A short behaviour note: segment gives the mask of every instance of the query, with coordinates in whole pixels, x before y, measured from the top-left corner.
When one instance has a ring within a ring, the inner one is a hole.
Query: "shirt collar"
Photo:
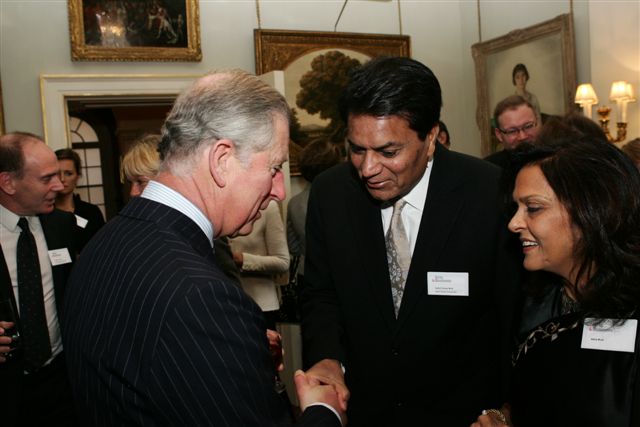
[[[410,205],[414,208],[421,212],[423,211],[426,199],[430,176],[433,166],[433,156],[428,162],[427,166],[423,175],[416,185],[412,188],[410,192],[403,197],[402,198]]]
[[[0,205],[0,223],[3,227],[12,232],[18,232],[18,222],[20,217],[2,205]]]
[[[156,181],[150,180],[140,197],[148,199],[177,210],[185,215],[195,222],[198,226],[205,234],[213,248],[213,226],[210,220],[205,216],[203,212],[190,201],[181,194],[167,186]]]

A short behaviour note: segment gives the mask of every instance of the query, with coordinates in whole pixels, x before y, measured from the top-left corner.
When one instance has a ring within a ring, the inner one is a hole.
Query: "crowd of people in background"
[[[2,426],[224,425],[237,426],[554,426],[638,426],[640,418],[640,137],[621,147],[610,144],[600,126],[578,113],[542,119],[537,98],[525,88],[530,76],[524,63],[515,66],[511,77],[517,92],[496,103],[493,133],[503,149],[482,159],[454,151],[450,130],[441,119],[442,93],[437,77],[426,65],[408,58],[374,58],[354,70],[338,102],[341,118],[347,125],[345,148],[321,139],[306,145],[299,158],[304,187],[286,205],[284,164],[288,158],[290,110],[284,97],[254,76],[239,70],[216,71],[199,79],[179,95],[159,134],[140,136],[120,160],[121,181],[129,187],[130,202],[106,223],[99,207],[82,200],[76,191],[84,170],[79,155],[72,148],[53,152],[38,135],[16,131],[0,136],[0,381],[8,393],[3,394]],[[293,412],[282,384],[282,339],[276,330],[283,283],[296,284],[293,320],[301,322],[304,368],[293,375],[300,413]]]

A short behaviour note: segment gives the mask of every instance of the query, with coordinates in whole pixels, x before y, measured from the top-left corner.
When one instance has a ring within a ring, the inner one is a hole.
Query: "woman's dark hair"
[[[345,158],[341,152],[340,148],[337,144],[330,142],[325,139],[318,139],[308,144],[300,153],[298,160],[300,171],[302,175],[308,182],[312,182],[318,174],[331,167],[341,162]]]
[[[536,139],[542,142],[549,140],[557,139],[561,137],[569,138],[582,137],[591,137],[599,139],[604,142],[608,141],[606,135],[602,129],[597,123],[581,114],[575,112],[571,112],[562,117],[552,116],[542,127]]]
[[[348,114],[361,115],[370,115],[375,117],[400,116],[408,121],[410,129],[416,131],[420,140],[424,141],[429,132],[438,123],[442,104],[441,90],[438,80],[430,69],[421,63],[412,59],[403,57],[377,57],[352,71],[350,81],[339,102],[339,108],[343,121],[348,124]]]
[[[509,182],[515,183],[515,177],[520,170],[527,166],[537,165],[569,215],[572,224],[580,230],[581,236],[576,243],[575,256],[579,261],[576,282],[570,284],[585,315],[612,318],[626,318],[637,309],[640,302],[640,201],[640,173],[630,160],[615,146],[590,135],[541,140],[535,145],[522,143],[514,150]],[[536,273],[531,276],[548,279],[550,275]],[[583,287],[577,288],[576,283],[585,282]]]
[[[529,74],[527,69],[525,65],[521,63],[519,63],[514,66],[512,73],[512,81],[513,85],[516,85],[515,78],[515,77],[518,72],[523,72],[525,75],[528,82],[529,78]]]
[[[55,151],[55,154],[58,160],[71,160],[73,163],[75,168],[78,175],[82,175],[81,165],[81,161],[79,155],[72,149],[67,148],[65,149],[60,149]]]

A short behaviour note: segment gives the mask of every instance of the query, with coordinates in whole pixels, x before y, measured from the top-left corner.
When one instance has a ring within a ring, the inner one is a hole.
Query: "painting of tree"
[[[325,137],[333,143],[343,143],[346,124],[341,119],[338,108],[338,100],[348,81],[351,71],[362,64],[359,60],[352,58],[337,50],[333,50],[321,55],[316,56],[311,63],[311,69],[304,74],[300,80],[300,90],[296,97],[296,105],[311,114],[319,114],[320,118],[329,121],[323,132]]]

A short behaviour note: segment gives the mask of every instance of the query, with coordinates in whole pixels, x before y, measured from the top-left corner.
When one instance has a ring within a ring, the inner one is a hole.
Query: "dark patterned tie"
[[[36,242],[31,232],[26,218],[21,217],[18,222],[18,226],[22,229],[17,246],[17,264],[20,317],[22,332],[25,366],[26,372],[33,372],[39,369],[51,356],[51,349],[45,311],[41,275]]]
[[[397,317],[401,303],[406,280],[411,261],[410,247],[408,239],[401,217],[401,211],[407,202],[401,199],[394,204],[391,222],[385,239],[392,294],[396,317]]]

